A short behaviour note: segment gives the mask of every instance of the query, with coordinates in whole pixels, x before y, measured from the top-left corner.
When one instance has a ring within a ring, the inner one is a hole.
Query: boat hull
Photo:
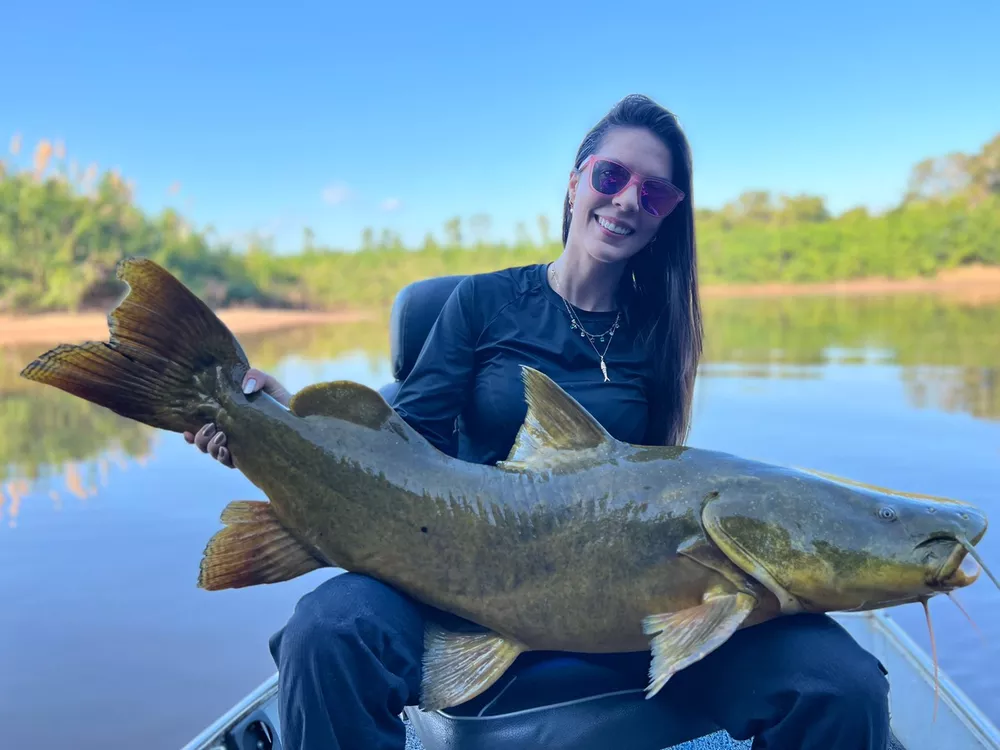
[[[946,675],[940,674],[939,705],[934,719],[934,675],[931,660],[887,613],[881,611],[833,615],[865,649],[874,655],[888,668],[892,729],[900,750],[939,750],[944,747],[956,750],[1000,750],[1000,731]],[[555,750],[590,750],[590,746],[572,731],[583,715],[592,721],[606,712],[609,717],[619,715],[623,707],[636,706],[636,721],[642,722],[641,712],[645,701],[642,689],[591,696],[584,699],[510,713],[464,716],[457,711],[427,712],[408,707],[403,715],[407,722],[407,750],[440,750],[445,747],[504,749],[503,737],[523,748],[525,740],[544,737],[546,747]],[[227,750],[226,737],[236,738],[235,747],[254,747],[253,739],[265,738],[264,749],[272,734],[271,748],[280,750],[280,725],[277,706],[278,678],[274,674],[185,746],[182,750]],[[699,739],[685,738],[669,747],[686,750],[744,750],[751,743],[734,741],[724,732],[714,731]],[[622,750],[633,750],[622,745],[620,734],[615,746]]]

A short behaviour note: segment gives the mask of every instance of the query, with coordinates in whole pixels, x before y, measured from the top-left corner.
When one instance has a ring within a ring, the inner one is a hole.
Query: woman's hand
[[[227,439],[225,433],[216,429],[215,423],[207,423],[196,434],[185,430],[183,434],[186,441],[193,444],[204,453],[208,453],[221,464],[230,468],[235,468],[232,456],[226,444]],[[272,376],[256,368],[252,368],[247,371],[242,382],[243,393],[249,394],[262,390],[270,395],[286,407],[289,405],[291,394]]]

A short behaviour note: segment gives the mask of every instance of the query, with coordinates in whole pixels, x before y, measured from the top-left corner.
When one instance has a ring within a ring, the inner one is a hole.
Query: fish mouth
[[[964,544],[953,538],[939,538],[928,541],[932,543],[949,544],[953,547],[948,555],[927,582],[934,588],[944,590],[951,590],[967,586],[976,581],[981,573],[981,569],[975,560],[969,557],[969,551]]]

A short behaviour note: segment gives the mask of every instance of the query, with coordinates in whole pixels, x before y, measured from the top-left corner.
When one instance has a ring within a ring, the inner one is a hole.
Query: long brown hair
[[[630,94],[617,103],[583,139],[576,156],[575,166],[578,170],[584,160],[598,149],[609,130],[616,126],[646,128],[659,137],[671,152],[673,167],[672,182],[685,193],[685,199],[663,221],[654,239],[627,262],[619,293],[626,321],[650,349],[653,361],[655,386],[651,394],[651,413],[646,443],[680,445],[688,435],[696,372],[702,352],[703,328],[698,286],[692,186],[692,167],[690,147],[675,115],[646,96]],[[568,190],[563,210],[562,241],[566,245],[571,217]]]

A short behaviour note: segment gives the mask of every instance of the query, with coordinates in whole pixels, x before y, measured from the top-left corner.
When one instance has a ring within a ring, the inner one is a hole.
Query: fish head
[[[982,539],[988,526],[985,514],[973,505],[951,499],[897,492],[813,472],[769,467],[724,486],[704,503],[702,518],[707,534],[733,562],[773,592],[786,612],[807,611],[818,612],[867,610],[913,602],[970,585],[979,576],[979,567],[966,559],[970,549]]]

